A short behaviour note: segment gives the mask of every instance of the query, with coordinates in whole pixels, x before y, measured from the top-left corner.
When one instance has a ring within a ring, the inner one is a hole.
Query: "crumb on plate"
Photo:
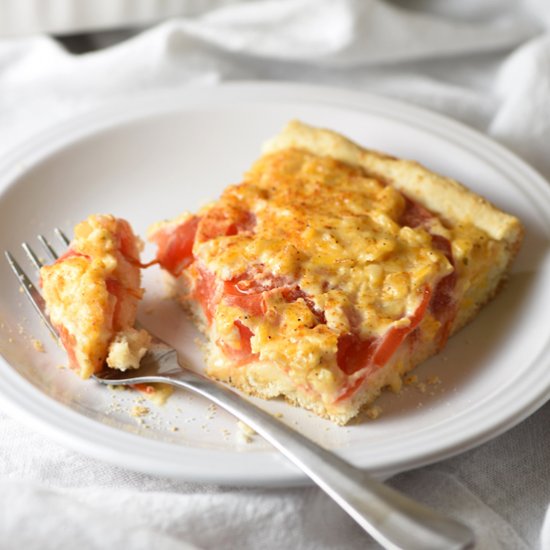
[[[36,339],[32,339],[32,344],[35,350],[41,353],[45,353],[45,349],[43,344],[40,340]]]
[[[150,411],[150,409],[146,407],[140,405],[136,405],[132,407],[131,411],[131,415],[134,417],[142,417],[148,415]]]

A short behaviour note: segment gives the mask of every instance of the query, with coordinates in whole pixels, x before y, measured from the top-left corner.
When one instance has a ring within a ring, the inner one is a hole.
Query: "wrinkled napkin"
[[[550,4],[544,0],[397,0],[281,0],[229,2],[212,0],[201,14],[195,2],[192,16],[167,21],[116,44],[85,55],[71,55],[50,37],[36,36],[0,40],[0,155],[50,125],[111,101],[230,80],[279,80],[317,83],[373,92],[429,107],[467,123],[508,146],[550,179]],[[351,549],[379,547],[318,488],[243,489],[192,484],[130,472],[71,452],[35,433],[0,411],[0,546],[1,550],[116,549],[236,548]],[[448,460],[394,477],[389,484],[473,526],[480,550],[550,549],[550,407],[549,403],[517,427],[486,444]]]

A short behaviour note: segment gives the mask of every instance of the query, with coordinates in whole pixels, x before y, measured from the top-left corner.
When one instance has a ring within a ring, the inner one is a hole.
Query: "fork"
[[[389,549],[413,550],[466,549],[473,548],[474,540],[472,531],[465,525],[447,517],[409,498],[371,477],[367,473],[320,446],[223,385],[194,372],[179,361],[176,350],[156,336],[152,335],[153,340],[151,348],[141,361],[139,370],[117,371],[106,367],[92,377],[99,383],[113,385],[128,385],[161,382],[192,391],[214,402],[248,425],[270,443],[306,474],[383,547]],[[44,300],[38,290],[12,255],[6,251],[5,255],[25,294],[56,339],[58,335],[46,312]],[[22,247],[33,266],[38,270],[44,263],[27,243],[23,243]],[[44,236],[39,235],[38,239],[48,257],[54,262],[58,257],[56,251]],[[64,247],[69,246],[69,239],[58,227],[53,231]]]

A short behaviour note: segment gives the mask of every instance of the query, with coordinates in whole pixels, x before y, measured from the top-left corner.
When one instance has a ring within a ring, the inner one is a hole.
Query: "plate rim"
[[[182,109],[194,101],[204,105],[206,96],[225,96],[226,101],[252,92],[261,101],[285,97],[297,102],[301,100],[386,116],[420,129],[474,154],[484,162],[494,166],[497,160],[499,171],[504,166],[510,180],[523,181],[522,189],[528,192],[532,206],[544,217],[544,210],[529,187],[533,186],[539,195],[546,195],[550,205],[550,186],[540,174],[516,155],[490,138],[458,121],[426,109],[372,94],[330,87],[282,82],[256,81],[239,81],[219,84],[211,87],[191,87],[183,91],[165,91],[127,100],[115,100],[47,128],[12,149],[0,161],[0,200],[25,172],[37,164],[74,143],[125,123]],[[180,446],[153,440],[155,445],[166,446],[180,459],[178,450],[185,450],[184,454],[202,456],[206,453],[230,466],[230,471],[214,472],[207,467],[184,470],[177,461],[151,462],[150,456],[136,457],[123,446],[151,440],[104,425],[69,408],[43,393],[14,369],[0,355],[0,372],[11,385],[0,390],[0,404],[15,417],[65,446],[103,461],[144,473],[173,477],[185,480],[230,485],[268,486],[295,485],[308,482],[307,478],[272,449],[250,453],[231,452]],[[501,434],[519,423],[550,399],[550,373],[545,383],[510,414],[496,422],[479,422],[474,432],[465,440],[448,443],[444,449],[417,452],[415,458],[373,464],[368,468],[376,477],[385,478],[396,473],[436,462],[468,450]],[[64,421],[76,418],[89,429],[85,438]],[[533,361],[550,366],[549,343]],[[122,448],[99,448],[110,435],[121,442]],[[255,457],[254,466],[242,473],[243,456]],[[357,464],[354,449],[340,449],[339,453]],[[31,400],[22,402],[18,390]],[[50,423],[51,414],[58,423]]]

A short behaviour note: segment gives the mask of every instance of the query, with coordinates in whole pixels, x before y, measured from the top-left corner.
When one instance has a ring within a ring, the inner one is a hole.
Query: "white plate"
[[[378,401],[384,412],[379,419],[341,428],[280,402],[259,402],[263,408],[283,414],[283,420],[357,464],[382,477],[456,454],[490,439],[524,419],[548,399],[550,391],[550,326],[547,321],[550,302],[548,237],[550,232],[550,192],[546,182],[515,156],[470,129],[435,114],[365,94],[297,85],[243,83],[156,97],[145,101],[113,105],[51,130],[14,152],[0,168],[0,249],[9,249],[22,259],[19,242],[34,242],[37,232],[50,233],[55,224],[70,229],[74,223],[94,212],[112,212],[129,220],[141,235],[150,223],[189,210],[218,195],[227,184],[236,182],[259,153],[261,144],[292,118],[337,130],[364,145],[420,161],[435,170],[457,178],[504,209],[516,214],[526,223],[526,239],[509,284],[469,327],[453,338],[445,352],[415,371],[422,382],[437,374],[442,384],[427,385],[425,393],[412,386],[398,395],[387,393]],[[277,484],[302,482],[303,476],[256,436],[251,444],[238,443],[236,421],[222,411],[214,411],[201,399],[178,392],[163,409],[155,409],[142,426],[128,413],[136,396],[130,392],[113,392],[56,367],[66,361],[62,352],[49,337],[18,290],[5,262],[0,262],[0,352],[0,401],[7,411],[73,449],[131,469],[197,481],[236,484]],[[144,279],[148,294],[140,315],[142,322],[174,344],[196,368],[203,368],[194,329],[174,304],[164,299],[159,273],[150,270]],[[46,353],[38,353],[29,342],[36,337],[46,345]]]

